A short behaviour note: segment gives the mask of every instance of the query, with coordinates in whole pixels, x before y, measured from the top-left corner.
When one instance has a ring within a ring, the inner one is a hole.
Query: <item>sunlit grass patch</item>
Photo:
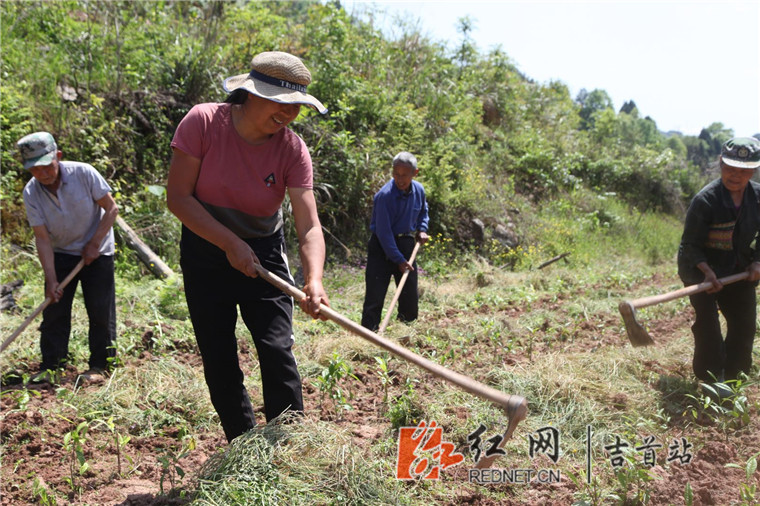
[[[272,423],[254,429],[236,439],[230,446],[210,459],[205,465],[199,480],[194,504],[273,504],[278,503],[301,504],[419,504],[418,500],[407,496],[403,482],[395,480],[394,471],[387,461],[367,458],[353,445],[349,432],[336,428],[335,424],[298,418],[285,425]]]

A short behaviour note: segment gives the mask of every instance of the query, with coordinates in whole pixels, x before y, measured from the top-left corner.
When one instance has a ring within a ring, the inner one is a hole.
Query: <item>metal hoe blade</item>
[[[646,330],[637,320],[634,306],[629,301],[622,301],[619,305],[619,310],[623,318],[629,340],[634,347],[646,346],[654,344],[653,340]]]
[[[713,284],[709,282],[702,283],[688,286],[680,289],[665,293],[628,301],[623,301],[619,303],[619,310],[623,318],[629,340],[634,347],[647,346],[655,343],[641,324],[637,321],[636,314],[636,308],[642,308],[703,292],[711,288]],[[721,278],[717,281],[725,285],[746,279],[750,274],[746,271]]]

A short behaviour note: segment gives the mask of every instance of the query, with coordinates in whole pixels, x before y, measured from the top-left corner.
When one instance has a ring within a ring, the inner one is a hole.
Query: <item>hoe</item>
[[[47,296],[44,301],[40,304],[10,336],[3,341],[2,345],[0,345],[0,353],[6,349],[46,307],[51,303],[53,299]],[[59,285],[61,290],[77,275],[84,265],[84,260],[82,259]]]
[[[394,307],[397,302],[410,271],[405,271],[400,279],[397,287],[385,316],[378,330],[377,334],[382,334],[389,323]],[[415,246],[409,259],[409,264],[413,264],[421,244],[420,242],[416,242]]]
[[[516,395],[509,395],[481,383],[469,377],[453,371],[416,354],[401,346],[359,325],[325,305],[320,305],[320,313],[335,323],[403,359],[426,370],[434,375],[451,383],[470,393],[493,403],[505,411],[508,419],[508,424],[499,447],[500,448],[510,439],[518,423],[527,417],[527,403],[524,397]],[[258,274],[268,282],[298,301],[305,298],[306,294],[259,265],[255,263]],[[481,468],[488,468],[496,457],[490,456],[479,460],[476,467]]]
[[[644,327],[637,321],[635,309],[646,307],[673,300],[678,298],[695,294],[708,290],[713,285],[707,281],[699,284],[689,286],[670,292],[628,301],[622,301],[619,305],[619,310],[623,318],[629,340],[634,347],[645,346],[655,343]],[[742,272],[718,279],[718,281],[724,285],[748,278],[748,272]]]

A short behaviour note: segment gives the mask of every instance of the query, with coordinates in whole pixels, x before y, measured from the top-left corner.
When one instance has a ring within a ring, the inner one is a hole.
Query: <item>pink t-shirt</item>
[[[194,106],[181,121],[176,130],[171,146],[201,160],[200,171],[195,189],[195,196],[221,221],[226,220],[213,212],[214,207],[237,214],[243,213],[254,219],[261,218],[260,233],[243,233],[238,235],[266,235],[273,232],[271,220],[280,215],[280,209],[287,188],[312,188],[313,178],[311,157],[303,140],[290,129],[284,127],[265,143],[258,145],[250,145],[238,134],[233,125],[231,115],[231,103],[205,103]]]

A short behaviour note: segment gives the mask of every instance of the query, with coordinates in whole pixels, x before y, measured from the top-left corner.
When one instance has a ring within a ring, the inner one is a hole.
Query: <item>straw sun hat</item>
[[[251,72],[227,78],[224,82],[223,87],[228,92],[242,88],[253,94],[266,99],[281,103],[307,105],[322,114],[326,114],[327,110],[321,102],[306,92],[307,85],[311,83],[311,74],[298,57],[284,52],[272,51],[257,54],[251,61]]]

